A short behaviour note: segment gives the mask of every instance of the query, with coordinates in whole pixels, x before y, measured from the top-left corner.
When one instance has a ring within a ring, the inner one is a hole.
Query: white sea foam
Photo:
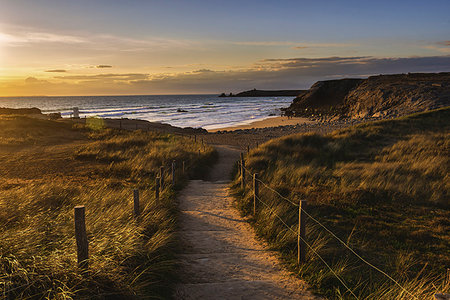
[[[39,107],[44,113],[61,112],[63,117],[69,117],[74,106],[79,108],[81,117],[125,118],[146,120],[156,122],[161,122],[181,127],[201,127],[207,129],[212,129],[245,124],[266,118],[274,114],[279,116],[281,107],[287,107],[294,97],[259,97],[237,98],[220,98],[215,95],[167,95],[159,96],[153,95],[151,96],[97,96],[75,97],[22,97],[0,98],[0,107],[20,108],[25,107]]]

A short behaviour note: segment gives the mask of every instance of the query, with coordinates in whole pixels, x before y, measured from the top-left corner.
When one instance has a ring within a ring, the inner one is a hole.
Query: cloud
[[[96,68],[112,68],[112,66],[110,65],[97,65]]]
[[[445,46],[450,46],[450,40],[446,40],[448,41],[443,41],[437,42],[438,45]]]
[[[313,43],[303,42],[283,41],[246,41],[242,42],[231,42],[235,45],[252,46],[263,46],[272,47],[287,46],[291,47],[295,49],[314,48],[329,48],[350,47],[354,47],[359,45],[355,43]]]
[[[61,69],[50,69],[52,70],[47,70],[44,72],[57,73],[63,73],[67,72],[67,70]]]
[[[146,79],[148,78],[148,74],[135,73],[128,73],[118,74],[110,73],[108,74],[84,75],[59,76],[55,76],[54,79],[71,80],[119,80],[124,81],[135,80]]]
[[[201,69],[194,71],[179,73],[162,73],[156,74],[134,73],[118,73],[86,75],[57,76],[50,82],[40,80],[34,77],[27,78],[25,82],[18,82],[13,86],[0,83],[0,89],[3,94],[16,92],[16,95],[25,95],[24,91],[29,95],[91,95],[120,94],[169,94],[237,92],[254,88],[263,89],[306,89],[319,80],[336,79],[348,77],[366,77],[371,75],[416,72],[444,72],[450,70],[450,55],[421,57],[382,58],[363,56],[348,57],[296,58],[274,58],[262,60],[246,68],[217,70]]]

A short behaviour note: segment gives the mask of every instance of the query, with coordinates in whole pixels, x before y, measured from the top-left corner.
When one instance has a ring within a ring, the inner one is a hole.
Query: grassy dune
[[[326,135],[308,134],[290,136],[271,141],[250,152],[246,162],[248,168],[281,194],[297,203],[301,199],[308,200],[308,212],[329,228],[349,246],[366,259],[389,274],[418,299],[430,299],[436,291],[450,291],[449,283],[445,281],[446,270],[450,265],[449,154],[450,144],[450,109],[446,108],[402,118],[359,125]],[[279,250],[288,266],[322,293],[334,299],[354,299],[312,251],[308,251],[306,264],[299,268],[296,265],[296,235],[281,224],[274,214],[279,215],[292,229],[297,230],[298,208],[261,186],[261,197],[269,206],[258,205],[256,216],[252,221],[257,233],[267,239],[273,248]],[[307,237],[312,246],[332,267],[360,299],[415,299],[391,281],[356,258],[321,227],[307,218]],[[234,186],[240,209],[246,214],[250,214],[252,209],[252,195],[249,187],[243,195],[237,177]]]
[[[176,207],[174,200],[177,190],[183,186],[187,176],[177,172],[177,186],[166,185],[157,204],[154,198],[154,186],[157,169],[162,165],[169,166],[174,159],[181,171],[181,161],[186,161],[187,173],[199,174],[214,160],[215,154],[213,149],[179,136],[139,131],[134,132],[103,129],[99,120],[92,120],[87,127],[62,122],[34,119],[18,116],[0,117],[0,298],[12,299],[19,298],[53,299],[88,298],[167,298],[171,292],[170,287],[174,280],[174,229],[176,225]],[[90,268],[88,274],[84,274],[77,268],[74,236],[73,209],[76,205],[86,205],[86,222],[90,251]],[[132,193],[133,188],[140,188],[142,212],[138,219],[133,218]],[[167,167],[165,182],[170,182],[169,171]]]

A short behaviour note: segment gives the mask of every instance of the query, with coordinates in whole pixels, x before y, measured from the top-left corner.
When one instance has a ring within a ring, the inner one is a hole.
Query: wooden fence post
[[[253,176],[253,186],[254,190],[253,205],[253,215],[256,216],[256,203],[259,197],[259,184],[257,180],[258,173],[257,175],[256,172]]]
[[[244,192],[245,188],[245,164],[244,155],[241,151],[241,187],[243,190]]]
[[[250,146],[248,144],[247,149],[247,156],[249,154],[250,150]]]
[[[175,159],[172,163],[172,185],[175,186],[175,170],[176,166]]]
[[[184,176],[185,172],[185,161],[182,161],[182,173]]]
[[[140,213],[139,202],[139,191],[138,189],[134,189],[133,191],[134,207],[134,216],[137,217],[138,217]]]
[[[195,134],[194,137],[194,142],[197,142],[197,138]]]
[[[155,180],[155,201],[156,203],[159,202],[160,194],[160,177],[156,177]]]
[[[299,213],[298,234],[298,239],[297,243],[298,253],[298,258],[297,260],[299,265],[305,262],[306,258],[306,245],[305,241],[306,237],[305,230],[305,217],[304,211],[306,208],[306,200],[301,200],[299,203]]]
[[[164,166],[161,166],[160,169],[160,174],[159,179],[160,177],[160,182],[159,186],[161,190],[162,189],[164,188]]]
[[[89,256],[88,251],[88,242],[86,230],[85,219],[85,206],[75,206],[74,210],[75,235],[77,247],[77,254],[78,266],[83,269],[88,269],[88,260]]]

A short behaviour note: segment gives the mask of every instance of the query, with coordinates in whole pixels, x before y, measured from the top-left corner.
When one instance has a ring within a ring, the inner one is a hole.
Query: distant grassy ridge
[[[176,193],[185,183],[188,175],[201,174],[214,160],[216,155],[213,149],[184,137],[145,131],[121,131],[101,128],[98,120],[90,121],[88,127],[61,122],[35,119],[19,116],[0,117],[0,298],[12,299],[21,298],[53,299],[108,298],[168,298],[171,294],[171,286],[174,282],[174,251],[176,247],[174,232],[176,225],[177,207],[174,201]],[[77,205],[85,205],[90,254],[89,273],[84,274],[77,268],[73,218],[73,208]],[[154,191],[156,173],[161,165],[166,166],[166,183],[159,202],[155,202]],[[132,191],[135,187],[140,190],[142,213],[138,219],[133,218]],[[174,159],[177,165],[176,186],[170,186],[170,165]],[[185,161],[187,174],[181,174],[182,161]]]
[[[358,125],[326,135],[311,134],[293,135],[271,141],[251,151],[246,161],[247,168],[282,195],[297,203],[301,198],[308,201],[307,211],[329,228],[359,254],[389,274],[419,299],[430,299],[436,291],[450,291],[449,283],[445,281],[446,268],[450,267],[450,214],[449,206],[450,107],[400,118]],[[261,186],[261,197],[270,207],[258,205],[256,217],[251,220],[258,234],[266,239],[273,248],[279,251],[289,267],[311,284],[319,292],[333,299],[354,299],[312,251],[308,251],[306,263],[299,269],[296,265],[296,234],[284,227],[274,214],[279,215],[296,232],[298,224],[298,208]],[[319,226],[307,218],[307,238],[314,248],[344,280],[360,299],[412,299],[403,291],[388,279],[359,260]],[[240,208],[244,214],[251,214],[253,197],[250,184],[243,195],[237,176],[233,186]]]

